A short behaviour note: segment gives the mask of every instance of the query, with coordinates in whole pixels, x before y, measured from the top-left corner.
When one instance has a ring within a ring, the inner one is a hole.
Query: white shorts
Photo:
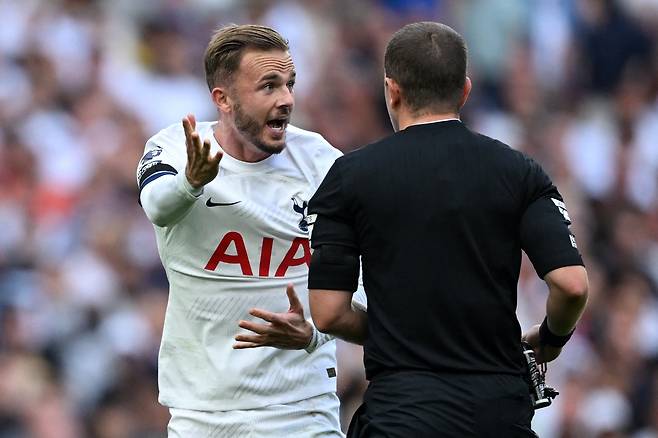
[[[225,437],[236,438],[313,438],[317,437],[328,438],[344,438],[345,435],[341,432],[339,418],[339,400],[335,393],[329,393],[293,403],[267,406],[262,408],[247,410],[220,411],[212,412],[170,408],[171,419],[168,425],[168,438],[221,438]]]

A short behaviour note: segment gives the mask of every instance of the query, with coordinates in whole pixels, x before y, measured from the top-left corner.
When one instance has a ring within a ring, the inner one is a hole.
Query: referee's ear
[[[470,78],[466,76],[462,93],[462,96],[458,110],[462,110],[461,109],[465,104],[470,94],[472,88],[472,84]]]
[[[385,92],[387,107],[394,110],[398,110],[402,101],[401,94],[401,90],[399,84],[393,79],[385,76]]]

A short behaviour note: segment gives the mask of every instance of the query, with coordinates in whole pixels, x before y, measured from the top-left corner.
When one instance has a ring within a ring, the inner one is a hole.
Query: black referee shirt
[[[516,315],[517,289],[522,249],[526,252],[541,277],[553,269],[583,263],[569,228],[570,221],[561,196],[541,167],[531,159],[500,142],[471,131],[457,119],[413,126],[338,159],[309,203],[309,214],[317,214],[312,236],[312,246],[339,245],[361,256],[364,285],[368,298],[368,337],[364,346],[366,376],[371,379],[384,371],[425,370],[440,372],[497,373],[521,374],[524,365],[520,349],[521,330]],[[315,259],[310,268],[309,288],[341,290],[355,280],[319,276]]]

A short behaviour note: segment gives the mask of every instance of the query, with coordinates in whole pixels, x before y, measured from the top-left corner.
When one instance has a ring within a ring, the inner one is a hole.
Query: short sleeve
[[[343,246],[357,250],[356,234],[353,225],[353,220],[347,200],[342,189],[341,167],[342,159],[338,159],[332,166],[316,192],[309,202],[308,212],[313,221],[311,240],[312,247],[316,248],[322,245],[334,245]]]
[[[309,203],[309,213],[314,220],[311,236],[311,242],[314,252],[309,270],[309,289],[317,289],[342,290],[352,292],[356,291],[359,272],[359,255],[355,229],[347,200],[343,192],[340,166],[342,161],[338,159],[333,165]]]
[[[155,135],[147,141],[144,152],[138,164],[137,171],[137,182],[140,193],[145,186],[159,177],[166,175],[175,175],[184,168],[186,159],[181,159],[180,154],[177,150],[176,138],[182,133],[182,128],[176,125],[172,125]]]
[[[540,166],[532,160],[528,160],[529,167],[526,180],[528,195],[526,199],[526,206],[521,218],[520,229],[520,235],[522,248],[528,256],[538,274],[542,279],[549,271],[566,266],[583,265],[582,258],[578,250],[575,237],[569,228],[571,221],[563,199],[558,190]]]
[[[343,155],[341,151],[335,148],[322,137],[318,133],[319,141],[313,158],[313,162],[317,169],[315,185],[318,187],[326,176],[329,170],[335,161],[337,159]]]

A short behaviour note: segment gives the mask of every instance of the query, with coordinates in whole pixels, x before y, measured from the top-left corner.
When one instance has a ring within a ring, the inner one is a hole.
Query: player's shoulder
[[[166,146],[173,142],[178,142],[182,138],[184,138],[184,134],[183,129],[181,123],[175,123],[164,128],[159,131],[150,137],[147,142],[153,144],[157,145],[161,147]]]
[[[294,154],[302,154],[312,159],[318,159],[322,157],[333,160],[342,155],[342,152],[333,146],[319,133],[303,129],[292,125],[288,125],[286,137],[287,148]]]
[[[287,143],[295,147],[299,147],[317,149],[334,149],[324,137],[319,133],[303,129],[293,125],[288,125],[287,130]]]

